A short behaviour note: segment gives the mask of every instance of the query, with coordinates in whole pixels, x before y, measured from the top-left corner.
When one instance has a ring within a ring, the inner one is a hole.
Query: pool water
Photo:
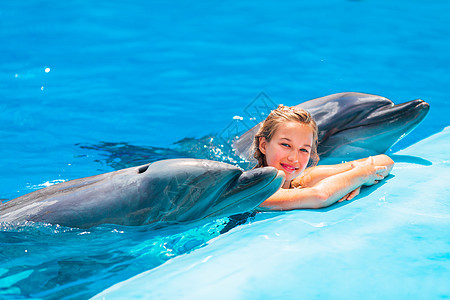
[[[430,103],[430,114],[419,127],[393,147],[388,154],[392,154],[443,130],[449,123],[448,91],[450,56],[450,2],[444,0],[422,1],[360,1],[326,0],[318,2],[290,1],[241,1],[201,3],[177,1],[81,1],[30,1],[3,1],[0,5],[0,172],[0,199],[6,201],[49,185],[160,159],[179,157],[202,157],[233,162],[211,139],[220,136],[236,116],[245,116],[246,107],[260,105],[262,91],[274,103],[293,105],[314,98],[338,92],[355,91],[382,95],[398,103],[420,98]],[[227,217],[208,223],[188,224],[164,228],[105,226],[82,230],[42,224],[0,225],[0,299],[39,298],[53,299],[88,298],[117,283],[172,261],[172,266],[181,259],[195,259],[200,251],[221,251],[213,247],[221,241],[238,243],[224,232],[246,232],[238,238],[253,241],[263,232],[298,217],[305,221],[317,216],[317,212],[300,211],[287,214],[260,214],[248,220],[248,224],[232,228]],[[449,233],[447,220],[437,225],[428,219],[419,225],[421,236],[441,228],[440,234],[428,238],[438,249],[436,272],[445,280],[449,278]],[[314,219],[318,223],[354,214],[366,214],[362,207],[347,205],[328,211],[333,216]],[[323,233],[305,230],[302,235],[287,238],[294,246],[298,240],[321,239]],[[434,287],[430,283],[422,296],[437,289],[436,297],[450,297],[448,289]],[[368,211],[366,217],[375,223],[382,210]],[[435,208],[445,208],[449,197],[438,198]],[[408,176],[400,169],[394,169],[393,176]],[[357,265],[351,265],[352,275],[358,276]],[[416,264],[422,263],[414,254],[408,253]],[[355,261],[371,260],[360,254]],[[253,291],[259,287],[249,284],[246,289]],[[442,177],[448,176],[448,171],[439,169]],[[333,227],[333,233],[340,235],[339,227]],[[255,292],[245,298],[263,296]],[[243,268],[237,278],[248,273]],[[383,265],[384,272],[389,272],[389,265]],[[388,236],[395,241],[393,230]],[[436,189],[445,192],[443,184]],[[426,152],[418,155],[426,160]],[[407,198],[410,191],[401,191]],[[398,290],[391,295],[403,295]],[[307,293],[312,298],[321,296]],[[439,139],[448,140],[448,134]],[[325,241],[330,243],[331,233]]]

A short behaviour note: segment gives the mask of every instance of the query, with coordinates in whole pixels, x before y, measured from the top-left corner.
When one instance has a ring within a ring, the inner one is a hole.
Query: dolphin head
[[[284,180],[284,174],[271,167],[257,169],[244,172],[237,167],[224,163],[214,161],[197,159],[172,159],[156,162],[147,166],[136,167],[141,176],[145,176],[140,183],[140,188],[143,201],[147,201],[146,219],[137,222],[144,224],[151,223],[155,221],[172,222],[178,222],[193,221],[212,217],[216,218],[245,212],[253,209],[279,189]]]
[[[390,100],[384,97],[373,95],[357,93],[341,93],[309,101],[299,105],[301,107],[310,111],[319,126],[319,143],[318,152],[319,156],[329,158],[340,158],[351,159],[383,153],[414,129],[425,117],[429,110],[429,104],[419,99],[396,105]]]

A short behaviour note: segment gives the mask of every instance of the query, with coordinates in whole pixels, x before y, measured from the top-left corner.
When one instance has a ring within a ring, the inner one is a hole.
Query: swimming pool
[[[424,3],[420,1],[322,1],[317,3],[240,1],[207,3],[98,1],[94,4],[83,0],[67,3],[52,1],[1,2],[0,7],[1,66],[0,71],[0,153],[1,199],[11,199],[45,186],[66,180],[107,172],[128,164],[180,156],[188,148],[206,145],[203,137],[220,132],[263,90],[275,103],[290,105],[336,92],[357,91],[383,95],[398,103],[421,97],[431,104],[430,114],[416,130],[393,148],[393,153],[442,130],[448,125],[448,66],[450,62],[450,29],[449,2],[441,0]],[[88,298],[117,283],[168,262],[173,266],[183,260],[197,258],[203,253],[228,260],[230,256],[219,256],[226,243],[252,253],[251,244],[264,245],[256,241],[266,231],[288,235],[280,245],[302,254],[300,243],[323,241],[325,245],[333,244],[332,236],[342,237],[344,230],[357,231],[350,223],[345,229],[332,225],[325,235],[306,223],[338,222],[354,215],[376,226],[380,226],[379,214],[388,218],[390,210],[367,209],[362,199],[324,213],[303,211],[284,214],[261,214],[252,222],[221,235],[228,220],[222,219],[206,224],[193,224],[156,230],[151,227],[128,228],[103,226],[86,231],[45,225],[13,227],[2,225],[0,233],[0,296],[6,298],[28,297],[43,298]],[[419,224],[410,224],[408,242],[419,231],[438,251],[436,268],[429,272],[440,275],[443,283],[449,278],[449,239],[448,214],[442,214],[441,224],[431,218]],[[344,261],[353,277],[363,262],[370,261],[369,257],[357,256],[354,261]],[[257,281],[249,281],[245,298],[259,298]],[[427,284],[426,292],[437,291],[433,296],[449,297],[448,289]],[[433,200],[431,210],[439,208],[446,212],[448,197]],[[389,241],[399,246],[393,229],[387,236],[383,250],[388,250]],[[242,278],[250,273],[246,267],[226,278]],[[344,293],[349,285],[343,280],[331,285]],[[418,253],[406,252],[414,260],[408,264],[423,264]],[[156,273],[165,278],[173,273],[164,265]],[[375,206],[385,185],[370,195]],[[393,271],[389,264],[381,264],[380,276]],[[296,235],[280,224],[289,224],[302,234]],[[292,278],[304,278],[305,274],[292,274],[293,269],[285,268]],[[193,137],[187,145],[172,144],[188,137]],[[408,280],[403,268],[396,268],[399,276]],[[309,253],[311,260],[328,255],[319,251],[319,256]],[[271,264],[286,265],[287,261],[274,259]],[[394,289],[391,297],[408,294]],[[278,280],[273,288],[286,289]],[[332,269],[341,270],[338,263],[330,263]],[[394,174],[397,180],[403,173],[399,168]],[[277,251],[277,244],[270,244],[271,253]],[[427,235],[440,227],[439,235]],[[449,189],[439,185],[440,192],[445,193]],[[404,248],[417,246],[405,241]],[[441,178],[449,172],[439,169]],[[440,143],[445,148],[446,134]],[[304,221],[291,225],[296,218]],[[305,291],[310,297],[321,296]],[[395,191],[407,195],[412,191]],[[425,152],[419,156],[428,159]]]

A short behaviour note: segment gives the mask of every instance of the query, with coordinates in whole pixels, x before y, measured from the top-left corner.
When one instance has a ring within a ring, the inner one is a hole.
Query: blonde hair
[[[254,157],[257,161],[255,168],[267,166],[266,158],[259,148],[260,138],[264,137],[269,143],[281,123],[292,121],[307,125],[312,129],[313,135],[313,141],[308,167],[316,165],[319,160],[317,153],[318,130],[317,125],[310,113],[303,109],[296,107],[290,107],[279,104],[278,108],[272,111],[265,120],[255,136],[253,144]]]

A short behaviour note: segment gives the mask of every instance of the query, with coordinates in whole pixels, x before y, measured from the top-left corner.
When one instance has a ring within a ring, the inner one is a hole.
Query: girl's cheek
[[[303,168],[302,172],[306,167],[306,166],[308,163],[310,158],[310,154],[308,152],[308,154],[303,156],[302,159],[302,160],[301,164]]]

